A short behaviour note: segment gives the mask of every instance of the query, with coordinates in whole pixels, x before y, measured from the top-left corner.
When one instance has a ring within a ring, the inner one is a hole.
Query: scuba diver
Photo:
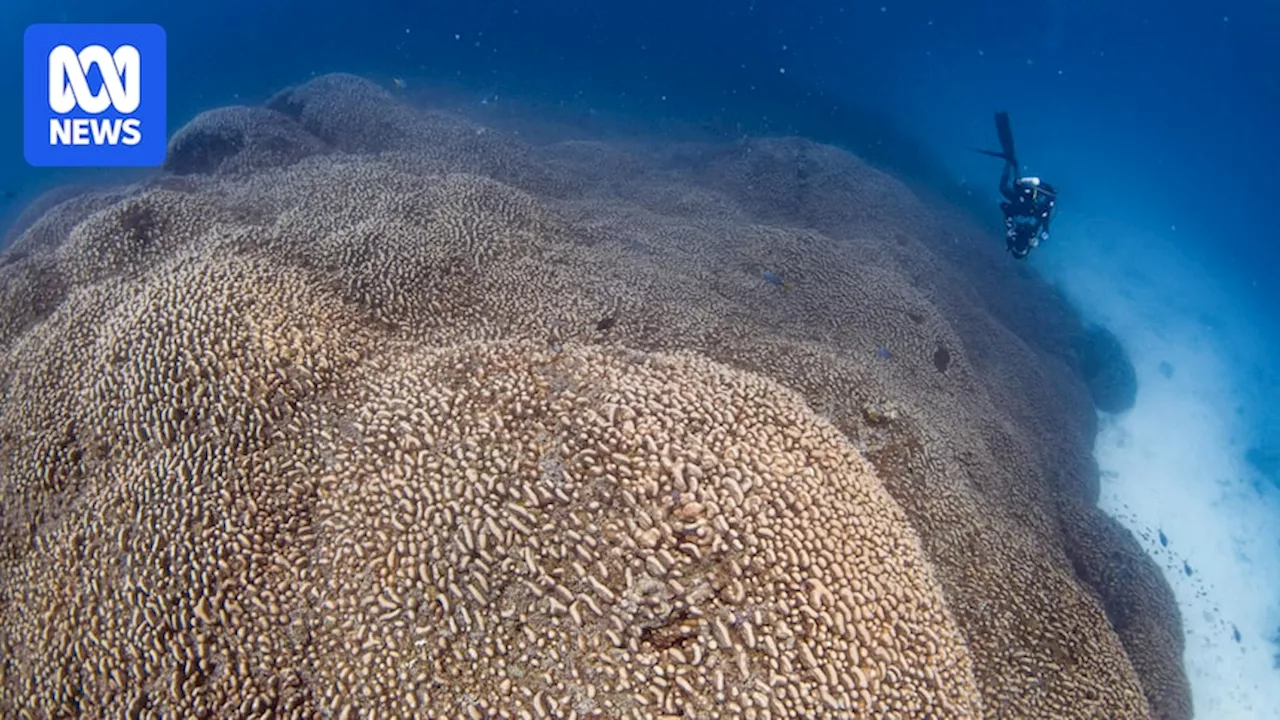
[[[999,188],[1005,200],[1000,206],[1005,216],[1006,246],[1016,259],[1023,259],[1049,235],[1049,223],[1056,204],[1057,191],[1052,185],[1043,182],[1037,177],[1017,177],[1019,166],[1015,152],[1008,112],[996,112],[995,120],[1002,151],[978,150],[979,152],[1005,160]]]

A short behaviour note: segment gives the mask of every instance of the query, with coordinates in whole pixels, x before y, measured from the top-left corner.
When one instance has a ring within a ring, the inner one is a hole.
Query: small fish
[[[1168,538],[1161,528],[1158,532],[1159,541],[1162,546],[1167,547],[1168,545]]]
[[[407,82],[403,78],[397,77],[392,78],[392,82],[397,91],[403,91],[407,89]]]
[[[1193,572],[1191,567],[1188,562],[1184,560],[1184,571],[1187,576],[1191,576]]]
[[[893,356],[892,352],[885,348],[878,345],[875,350],[876,355],[881,359],[891,359]]]
[[[1241,643],[1242,637],[1240,632],[1236,626],[1232,624],[1233,639],[1237,644]]]
[[[616,318],[611,315],[603,318],[596,323],[596,330],[600,332],[605,332],[612,328],[616,323]]]
[[[767,282],[771,284],[782,288],[785,290],[790,290],[793,286],[781,276],[772,270],[766,269],[762,271],[762,278]]]

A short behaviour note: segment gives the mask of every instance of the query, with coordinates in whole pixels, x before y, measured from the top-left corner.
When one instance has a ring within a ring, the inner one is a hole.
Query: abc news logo
[[[77,52],[68,45],[58,45],[49,54],[49,107],[55,114],[66,115],[78,109],[84,113],[98,115],[111,108],[121,115],[134,114],[141,102],[140,84],[141,59],[139,51],[133,45],[122,45],[113,53],[100,45],[91,45]],[[142,139],[142,122],[137,117],[120,118],[50,118],[50,145],[137,145]],[[91,91],[86,73],[95,66],[103,78],[100,90],[95,93]]]
[[[40,24],[29,27],[24,38],[24,148],[28,163],[38,166],[156,166],[163,163],[167,142],[166,117],[166,38],[163,29],[156,25],[92,24]]]

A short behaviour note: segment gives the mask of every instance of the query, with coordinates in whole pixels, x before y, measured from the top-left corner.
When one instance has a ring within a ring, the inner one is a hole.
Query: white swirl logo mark
[[[77,108],[86,113],[99,114],[112,107],[119,113],[128,114],[137,110],[141,101],[139,68],[141,55],[135,46],[122,44],[113,54],[101,45],[91,45],[78,52],[66,45],[59,45],[49,52],[49,106],[55,113],[66,114]],[[102,86],[97,93],[91,92],[86,76],[93,65],[97,65],[103,80]]]

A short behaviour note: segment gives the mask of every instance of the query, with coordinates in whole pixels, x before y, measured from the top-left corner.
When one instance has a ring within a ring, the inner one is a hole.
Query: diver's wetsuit
[[[1047,238],[1051,215],[1056,203],[1056,191],[1052,185],[1021,180],[1015,182],[1011,181],[1015,168],[1007,162],[1000,181],[1000,192],[1007,200],[1000,205],[1005,217],[1007,249],[1018,259],[1026,258],[1032,248],[1037,246],[1041,240]]]

